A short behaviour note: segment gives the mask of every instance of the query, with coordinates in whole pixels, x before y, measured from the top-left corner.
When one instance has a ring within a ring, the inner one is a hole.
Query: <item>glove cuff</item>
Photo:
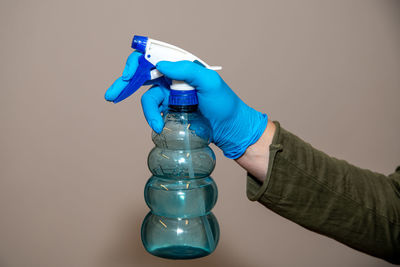
[[[234,121],[228,123],[224,123],[225,125],[229,125],[229,127],[218,127],[218,129],[223,129],[224,134],[224,138],[220,141],[215,143],[223,152],[226,157],[232,159],[236,159],[242,156],[245,152],[247,148],[257,142],[264,132],[266,128],[268,121],[268,115],[255,110],[249,106],[245,105],[246,107],[241,109],[234,120]]]

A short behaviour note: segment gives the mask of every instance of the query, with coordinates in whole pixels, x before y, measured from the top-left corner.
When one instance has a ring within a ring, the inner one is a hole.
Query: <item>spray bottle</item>
[[[148,167],[152,174],[145,187],[144,193],[146,203],[151,210],[144,219],[141,230],[141,236],[144,247],[150,253],[156,256],[173,259],[189,259],[201,257],[208,255],[214,251],[219,239],[219,228],[217,220],[211,211],[217,200],[217,187],[210,175],[215,166],[215,155],[209,146],[212,134],[209,123],[198,110],[198,100],[195,88],[182,81],[173,81],[170,87],[169,110],[163,115],[164,127],[160,134],[152,132],[152,140],[156,146],[151,151],[148,157]],[[218,70],[222,67],[212,67],[192,54],[178,47],[142,36],[134,36],[131,47],[143,53],[139,60],[139,65],[131,81],[114,101],[116,103],[128,97],[140,88],[146,82],[160,77],[163,75],[155,69],[155,65],[162,60],[171,61],[190,60],[210,69]]]

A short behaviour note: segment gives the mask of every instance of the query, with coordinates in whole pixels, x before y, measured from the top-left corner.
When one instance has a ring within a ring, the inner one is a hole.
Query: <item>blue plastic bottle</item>
[[[142,241],[147,251],[156,256],[173,259],[189,259],[201,257],[208,255],[214,251],[219,239],[219,228],[217,220],[211,211],[217,201],[217,187],[210,175],[215,166],[215,156],[213,152],[208,146],[211,140],[212,132],[208,122],[197,109],[198,103],[196,89],[182,81],[171,80],[171,85],[161,78],[160,83],[166,88],[170,87],[169,109],[164,115],[165,125],[160,135],[153,132],[152,139],[156,146],[150,153],[148,157],[148,166],[153,175],[148,181],[145,187],[145,201],[151,210],[143,221],[141,232]],[[138,58],[138,66],[136,71],[128,84],[112,102],[117,103],[127,98],[139,89],[145,82],[157,79],[163,76],[155,67],[162,60],[174,61],[187,60],[195,62],[206,68],[214,70],[220,70],[221,66],[211,66],[189,52],[167,43],[141,36],[135,35],[132,42],[132,48],[143,54]]]
[[[155,145],[148,157],[148,166],[153,175],[148,181],[144,189],[145,201],[151,210],[143,221],[141,232],[142,242],[147,251],[156,256],[173,259],[189,259],[201,257],[208,255],[214,251],[219,239],[219,228],[217,220],[211,211],[217,201],[217,188],[213,179],[209,176],[215,167],[215,156],[209,145],[211,137],[211,129],[208,122],[197,109],[197,98],[196,91],[179,91],[171,90],[169,101],[169,110],[164,115],[165,126],[160,134],[153,132],[152,139]]]

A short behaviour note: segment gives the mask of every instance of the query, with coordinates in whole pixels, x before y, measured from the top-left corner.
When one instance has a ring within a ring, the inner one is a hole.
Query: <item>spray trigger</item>
[[[156,64],[161,61],[170,61],[174,62],[184,60],[189,60],[206,68],[214,70],[219,70],[223,68],[219,66],[211,66],[187,51],[173,45],[142,36],[135,35],[132,42],[132,48],[142,53],[138,60],[138,68],[128,84],[113,102],[117,103],[125,99],[134,93],[143,85],[147,85],[150,81],[154,81],[155,83],[175,91],[193,91],[196,89],[183,81],[172,81],[164,76],[155,68]]]
[[[125,99],[131,95],[135,92],[147,81],[152,79],[151,74],[152,70],[155,66],[148,61],[146,60],[144,55],[141,55],[138,60],[139,65],[134,75],[127,86],[125,88],[118,96],[118,97],[112,102],[117,103]]]

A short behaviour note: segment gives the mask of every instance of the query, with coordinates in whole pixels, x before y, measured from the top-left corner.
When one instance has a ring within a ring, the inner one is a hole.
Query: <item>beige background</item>
[[[0,5],[1,64],[0,79],[0,267],[92,267],[149,266],[269,266],[390,266],[383,261],[360,253],[325,237],[310,232],[255,203],[248,201],[245,195],[245,172],[232,161],[224,158],[216,147],[217,165],[213,175],[219,186],[219,200],[214,210],[221,225],[221,242],[213,255],[199,260],[178,262],[160,259],[147,254],[142,247],[139,234],[141,222],[148,210],[143,199],[143,188],[149,175],[146,165],[146,157],[152,146],[149,129],[142,115],[139,94],[116,106],[103,100],[104,91],[121,73],[130,49],[132,34],[141,34],[172,43],[191,51],[211,64],[224,66],[221,74],[243,100],[281,123],[286,128],[326,152],[360,166],[388,174],[400,163],[400,29],[400,3],[393,1],[263,1],[106,1],[84,0],[55,1],[1,0]]]

